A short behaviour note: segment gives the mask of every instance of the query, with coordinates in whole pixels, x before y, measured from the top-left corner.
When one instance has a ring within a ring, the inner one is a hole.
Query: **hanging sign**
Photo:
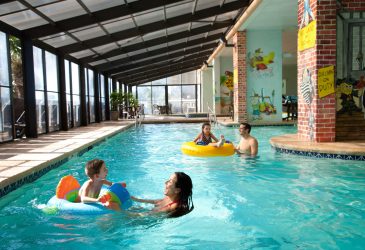
[[[334,67],[333,65],[318,70],[318,92],[319,98],[320,98],[324,97],[333,93],[335,93],[334,80]]]
[[[303,28],[299,30],[298,35],[298,50],[301,51],[305,50],[306,49],[311,48],[315,46],[316,38],[316,20],[313,20],[313,21]]]

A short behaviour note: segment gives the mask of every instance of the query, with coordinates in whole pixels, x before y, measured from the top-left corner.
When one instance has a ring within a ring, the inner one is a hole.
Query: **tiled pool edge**
[[[365,141],[355,142],[340,142],[318,143],[313,142],[303,141],[298,138],[296,134],[286,134],[280,136],[272,137],[270,140],[271,147],[277,152],[281,153],[317,158],[318,158],[348,160],[365,161]]]
[[[365,155],[351,155],[341,154],[329,153],[325,153],[309,151],[304,151],[289,149],[272,146],[272,147],[276,152],[288,154],[303,156],[307,157],[318,158],[335,159],[348,160],[365,161]]]
[[[43,163],[35,166],[23,172],[8,178],[6,181],[0,182],[0,198],[15,190],[23,185],[27,183],[31,183],[45,174],[51,170],[56,168],[63,164],[73,157],[77,157],[83,154],[108,139],[123,131],[128,129],[135,124],[128,124],[114,131],[109,134],[102,137],[98,138],[91,142],[85,144],[69,152],[67,152],[61,155]]]

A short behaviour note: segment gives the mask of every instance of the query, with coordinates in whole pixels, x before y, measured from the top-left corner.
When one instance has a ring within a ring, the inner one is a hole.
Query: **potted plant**
[[[122,105],[123,99],[123,94],[115,91],[110,94],[110,95],[111,119],[115,121],[118,120],[119,115],[118,108],[121,103]]]

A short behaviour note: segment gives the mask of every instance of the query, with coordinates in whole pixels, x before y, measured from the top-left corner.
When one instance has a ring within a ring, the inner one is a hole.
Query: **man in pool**
[[[251,156],[256,156],[258,152],[258,143],[256,138],[250,135],[251,127],[251,125],[247,123],[241,123],[239,129],[239,130],[241,137],[239,144],[237,145],[235,149],[236,153],[241,154],[243,154]]]

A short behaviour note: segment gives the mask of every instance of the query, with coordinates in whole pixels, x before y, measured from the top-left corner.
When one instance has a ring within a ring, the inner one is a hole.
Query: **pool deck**
[[[361,140],[356,141],[336,142],[326,142],[320,143],[300,140],[296,134],[286,134],[269,139],[271,144],[277,151],[290,153],[301,154],[300,152],[305,152],[307,156],[312,156],[316,157],[319,152],[319,157],[324,158],[340,158],[350,160],[365,160],[365,141]]]

